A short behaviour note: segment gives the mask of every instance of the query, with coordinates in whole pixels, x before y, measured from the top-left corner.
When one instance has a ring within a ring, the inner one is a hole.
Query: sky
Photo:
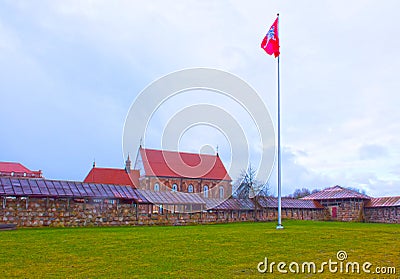
[[[259,93],[276,125],[277,61],[260,49],[260,43],[279,12],[281,100],[282,191],[284,196],[299,188],[320,189],[336,185],[358,188],[373,196],[400,195],[400,83],[398,71],[400,67],[399,2],[395,1],[195,1],[36,1],[0,0],[0,161],[20,162],[32,170],[42,170],[46,178],[82,181],[96,160],[97,166],[123,168],[125,155],[122,146],[124,124],[129,110],[136,97],[151,83],[169,73],[189,68],[204,67],[227,71],[243,79]],[[205,102],[222,107],[235,116],[248,139],[244,144],[250,151],[251,161],[260,157],[253,141],[254,126],[233,103],[208,91],[195,98],[188,93],[163,104],[150,121],[145,148],[160,148],[160,135],[169,118],[190,104]],[[211,145],[211,152],[218,151],[227,167],[231,164],[230,140],[221,132],[206,125],[183,131],[179,148],[183,151],[194,152]],[[269,182],[271,193],[276,194],[276,169],[273,169]]]

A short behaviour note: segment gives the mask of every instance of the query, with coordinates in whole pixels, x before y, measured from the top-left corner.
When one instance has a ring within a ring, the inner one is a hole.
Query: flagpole
[[[278,223],[276,229],[283,229],[281,217],[281,156],[280,135],[280,54],[277,58],[277,88],[278,94],[277,99],[277,103],[278,109],[277,107],[278,137],[278,167]],[[279,19],[279,12],[277,15]],[[278,24],[279,26],[279,22],[278,20]]]

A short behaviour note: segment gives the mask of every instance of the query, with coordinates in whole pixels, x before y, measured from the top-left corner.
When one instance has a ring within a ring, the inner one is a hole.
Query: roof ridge
[[[232,180],[224,164],[219,156],[210,154],[194,153],[167,150],[149,149],[143,148],[139,150],[144,170],[146,176],[174,177],[189,178],[199,178],[217,180]]]
[[[92,169],[96,169],[101,170],[99,169],[104,170],[106,169],[111,170],[120,170],[125,171],[125,169],[116,168],[108,167],[96,167]]]
[[[167,150],[162,149],[146,148],[142,148],[142,150],[147,151],[145,150],[151,151],[155,151],[171,153],[185,154],[192,155],[209,156],[216,157],[220,157],[215,154],[216,155],[212,154],[200,153],[195,153],[187,151],[183,151]]]
[[[400,194],[399,196],[390,196],[376,197],[371,197],[371,199],[383,199],[396,198],[400,198]]]

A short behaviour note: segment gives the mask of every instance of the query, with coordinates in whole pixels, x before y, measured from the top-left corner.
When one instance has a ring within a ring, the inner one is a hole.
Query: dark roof
[[[150,203],[157,204],[172,205],[195,204],[200,204],[205,205],[206,203],[204,199],[200,195],[196,193],[188,193],[168,191],[158,191],[142,190],[138,190]]]
[[[134,170],[129,173],[124,169],[104,168],[93,167],[84,180],[85,183],[92,183],[107,184],[131,186],[137,188],[136,184],[135,186],[133,175],[137,172],[137,176],[139,176],[139,172]]]
[[[336,186],[331,187],[309,195],[301,199],[308,200],[323,200],[342,199],[349,199],[353,198],[369,200],[371,197],[353,190],[341,187],[341,186],[336,185]]]
[[[240,199],[230,198],[226,200],[209,200],[207,204],[207,208],[209,209],[222,210],[254,210],[255,206],[254,207],[254,202],[250,199]]]
[[[322,209],[324,208],[319,202],[311,200],[306,200],[290,198],[281,198],[281,205],[283,209]],[[277,208],[278,206],[278,199],[274,197],[259,197],[258,202],[262,207],[267,208]]]
[[[225,200],[207,199],[207,208],[211,209],[220,210],[255,210],[255,203],[254,199],[247,198],[239,199],[232,198]],[[311,200],[305,200],[289,198],[282,198],[281,200],[283,209],[325,209],[319,202]],[[258,203],[261,208],[278,208],[278,199],[274,197],[258,197]]]
[[[400,196],[396,196],[394,197],[386,197],[372,198],[366,203],[365,207],[400,207]]]
[[[144,170],[146,176],[167,177],[192,178],[197,178],[217,180],[231,180],[231,179],[218,155],[213,155],[190,153],[171,151],[160,150],[140,148],[140,154]]]
[[[93,198],[116,199],[120,199],[133,200],[139,203],[149,203],[146,199],[138,190],[128,186],[122,186],[102,184],[96,184],[68,181],[62,181],[42,179],[3,178],[0,178],[0,196],[48,197],[57,198]]]

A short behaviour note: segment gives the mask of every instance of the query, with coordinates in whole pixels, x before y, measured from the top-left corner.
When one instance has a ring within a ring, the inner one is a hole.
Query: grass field
[[[286,221],[284,230],[277,231],[274,223],[246,223],[177,227],[126,227],[104,228],[56,228],[24,229],[0,232],[0,277],[5,278],[15,277],[28,278],[144,278],[167,277],[190,278],[212,278],[253,277],[258,276],[268,278],[340,278],[350,276],[346,274],[330,274],[327,267],[322,274],[282,274],[278,272],[261,274],[257,270],[257,264],[266,257],[271,261],[297,262],[312,261],[319,265],[324,261],[337,261],[336,254],[340,249],[348,253],[347,261],[370,262],[374,265],[369,269],[373,271],[376,266],[396,268],[397,275],[385,275],[380,278],[400,278],[400,225],[298,221]],[[377,278],[376,275],[369,275],[365,273],[349,277],[368,278]]]

